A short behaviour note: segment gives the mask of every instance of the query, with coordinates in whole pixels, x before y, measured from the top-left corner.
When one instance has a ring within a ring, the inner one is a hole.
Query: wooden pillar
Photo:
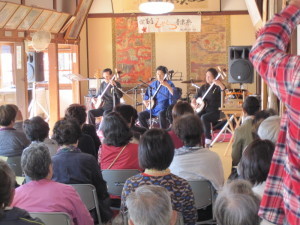
[[[78,45],[71,45],[72,63],[72,73],[75,74],[79,74],[79,49]],[[80,103],[80,82],[82,82],[83,81],[79,81],[73,80],[72,83],[72,97],[73,103]]]
[[[27,60],[27,56],[25,52],[25,47],[23,42],[15,42],[14,45],[15,58],[13,60],[13,70],[15,73],[16,94],[16,104],[22,113],[24,119],[28,118],[28,95],[27,74],[27,66],[26,62]]]
[[[59,86],[58,65],[58,45],[55,43],[51,43],[48,48],[49,68],[49,96],[50,114],[50,118],[49,123],[50,129],[52,129],[56,121],[60,119],[59,110]]]

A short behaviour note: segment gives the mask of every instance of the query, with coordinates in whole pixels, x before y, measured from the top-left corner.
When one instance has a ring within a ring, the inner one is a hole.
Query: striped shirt
[[[300,22],[300,9],[291,5],[278,14],[259,32],[259,36],[251,51],[250,56],[255,68],[277,96],[286,106],[286,110],[285,114],[282,118],[280,131],[268,178],[266,183],[266,187],[260,208],[259,215],[270,222],[277,224],[288,224],[293,225],[300,224],[300,87],[300,56],[286,54],[286,52],[291,36],[292,32]]]

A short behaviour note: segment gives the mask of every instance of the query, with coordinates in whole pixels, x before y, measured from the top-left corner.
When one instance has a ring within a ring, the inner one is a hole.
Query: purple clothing
[[[94,222],[90,214],[77,193],[73,187],[68,185],[63,184],[50,180],[43,179],[38,181],[32,181],[26,184],[19,187],[15,190],[15,195],[12,204],[12,206],[18,207],[26,210],[30,212],[64,212],[69,214],[73,220],[74,225],[93,225]]]

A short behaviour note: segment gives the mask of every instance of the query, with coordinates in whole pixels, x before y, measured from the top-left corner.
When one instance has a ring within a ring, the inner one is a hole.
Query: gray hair
[[[40,180],[46,178],[49,172],[49,166],[52,164],[51,159],[49,151],[47,146],[43,143],[32,143],[30,146],[25,149],[24,150],[21,159],[21,164],[22,168],[26,175],[30,177],[33,180]]]
[[[231,182],[224,185],[223,190],[219,194],[214,204],[214,214],[216,218],[218,224],[227,225],[259,225],[261,220],[258,216],[259,205],[260,203],[260,199],[252,190],[252,186],[248,181],[242,180],[235,180]]]
[[[266,139],[271,141],[275,144],[276,144],[278,137],[278,136],[280,129],[280,123],[281,119],[280,117],[275,115],[276,116],[271,116],[262,121],[258,129],[257,133],[260,138],[260,139],[264,140]]]
[[[164,188],[160,186],[150,185],[144,185],[139,187],[126,198],[126,204],[128,209],[129,217],[135,225],[158,225],[156,224],[165,225],[169,225],[171,220],[172,214],[172,206],[171,202],[170,193]]]

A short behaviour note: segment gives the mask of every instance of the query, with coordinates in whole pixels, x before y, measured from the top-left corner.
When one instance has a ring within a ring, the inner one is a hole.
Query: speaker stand
[[[33,82],[32,85],[32,99],[29,105],[28,109],[30,117],[31,118],[35,116],[36,116],[36,112],[37,106],[46,114],[47,118],[44,120],[48,121],[50,116],[49,115],[48,111],[42,106],[36,98],[36,82]]]

